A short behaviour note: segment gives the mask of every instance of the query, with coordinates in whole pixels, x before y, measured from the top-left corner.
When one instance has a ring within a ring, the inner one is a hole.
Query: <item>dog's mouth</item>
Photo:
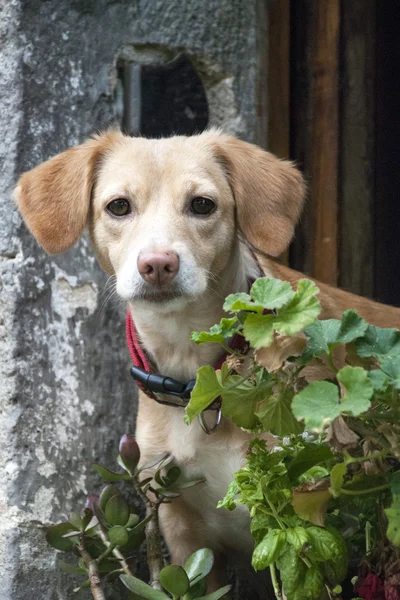
[[[174,301],[175,300],[180,299],[185,295],[179,286],[168,286],[168,289],[162,288],[163,287],[158,288],[151,286],[145,286],[139,290],[137,294],[130,301],[136,301],[143,302],[151,304],[166,304]]]

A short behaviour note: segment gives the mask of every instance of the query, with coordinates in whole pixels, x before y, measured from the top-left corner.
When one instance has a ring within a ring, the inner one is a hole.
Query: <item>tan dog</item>
[[[259,277],[258,265],[238,234],[268,255],[277,256],[288,246],[303,205],[305,191],[302,176],[290,162],[280,160],[256,147],[214,130],[196,136],[154,140],[126,137],[116,132],[107,133],[59,155],[22,176],[16,191],[17,202],[29,228],[48,253],[60,253],[71,247],[88,226],[99,262],[107,273],[116,275],[118,293],[130,306],[141,342],[159,372],[183,381],[194,377],[199,366],[216,363],[221,351],[217,344],[197,346],[189,340],[191,332],[206,330],[221,319],[223,299],[231,292],[247,291],[249,277]],[[226,420],[213,436],[207,436],[196,421],[189,427],[183,423],[183,409],[159,405],[141,392],[137,425],[137,437],[144,461],[166,449],[174,455],[188,478],[204,477],[207,483],[186,491],[180,499],[162,507],[162,527],[174,562],[183,562],[190,553],[199,547],[211,547],[218,557],[228,548],[252,552],[247,511],[240,508],[232,513],[216,508],[235,472],[243,463],[249,436]],[[322,318],[337,317],[347,308],[356,308],[369,322],[382,326],[400,326],[400,311],[321,285]],[[261,259],[265,274],[294,282],[302,275],[266,259]]]

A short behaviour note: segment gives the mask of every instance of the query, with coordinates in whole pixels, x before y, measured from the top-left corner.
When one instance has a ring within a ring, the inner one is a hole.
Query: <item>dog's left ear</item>
[[[81,235],[87,223],[90,207],[91,194],[95,179],[96,171],[102,158],[110,147],[122,135],[115,131],[111,131],[95,137],[78,146],[69,149],[32,169],[22,175],[14,192],[14,198],[23,217],[28,227],[45,251],[51,254],[56,254],[66,251],[75,244]]]
[[[218,157],[227,173],[236,203],[238,224],[240,229],[249,242],[255,247],[272,256],[278,256],[287,248],[292,238],[295,226],[301,213],[305,196],[305,185],[301,173],[288,161],[280,159],[254,145],[223,134],[218,134],[214,139]]]

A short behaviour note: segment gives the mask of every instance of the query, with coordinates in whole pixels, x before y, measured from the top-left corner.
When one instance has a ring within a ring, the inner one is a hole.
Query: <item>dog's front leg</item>
[[[217,532],[209,527],[199,512],[185,502],[184,498],[180,497],[175,499],[169,504],[161,504],[160,509],[160,520],[161,528],[171,556],[171,563],[183,565],[191,554],[195,551],[202,548],[210,548],[214,554],[214,566],[207,579],[208,592],[214,591],[227,583],[224,554],[217,538]]]

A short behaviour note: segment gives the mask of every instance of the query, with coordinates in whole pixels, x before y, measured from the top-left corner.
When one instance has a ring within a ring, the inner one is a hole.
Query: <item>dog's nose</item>
[[[154,252],[152,253],[140,253],[138,259],[138,270],[143,279],[148,283],[162,286],[171,282],[179,271],[179,256],[174,252]]]

